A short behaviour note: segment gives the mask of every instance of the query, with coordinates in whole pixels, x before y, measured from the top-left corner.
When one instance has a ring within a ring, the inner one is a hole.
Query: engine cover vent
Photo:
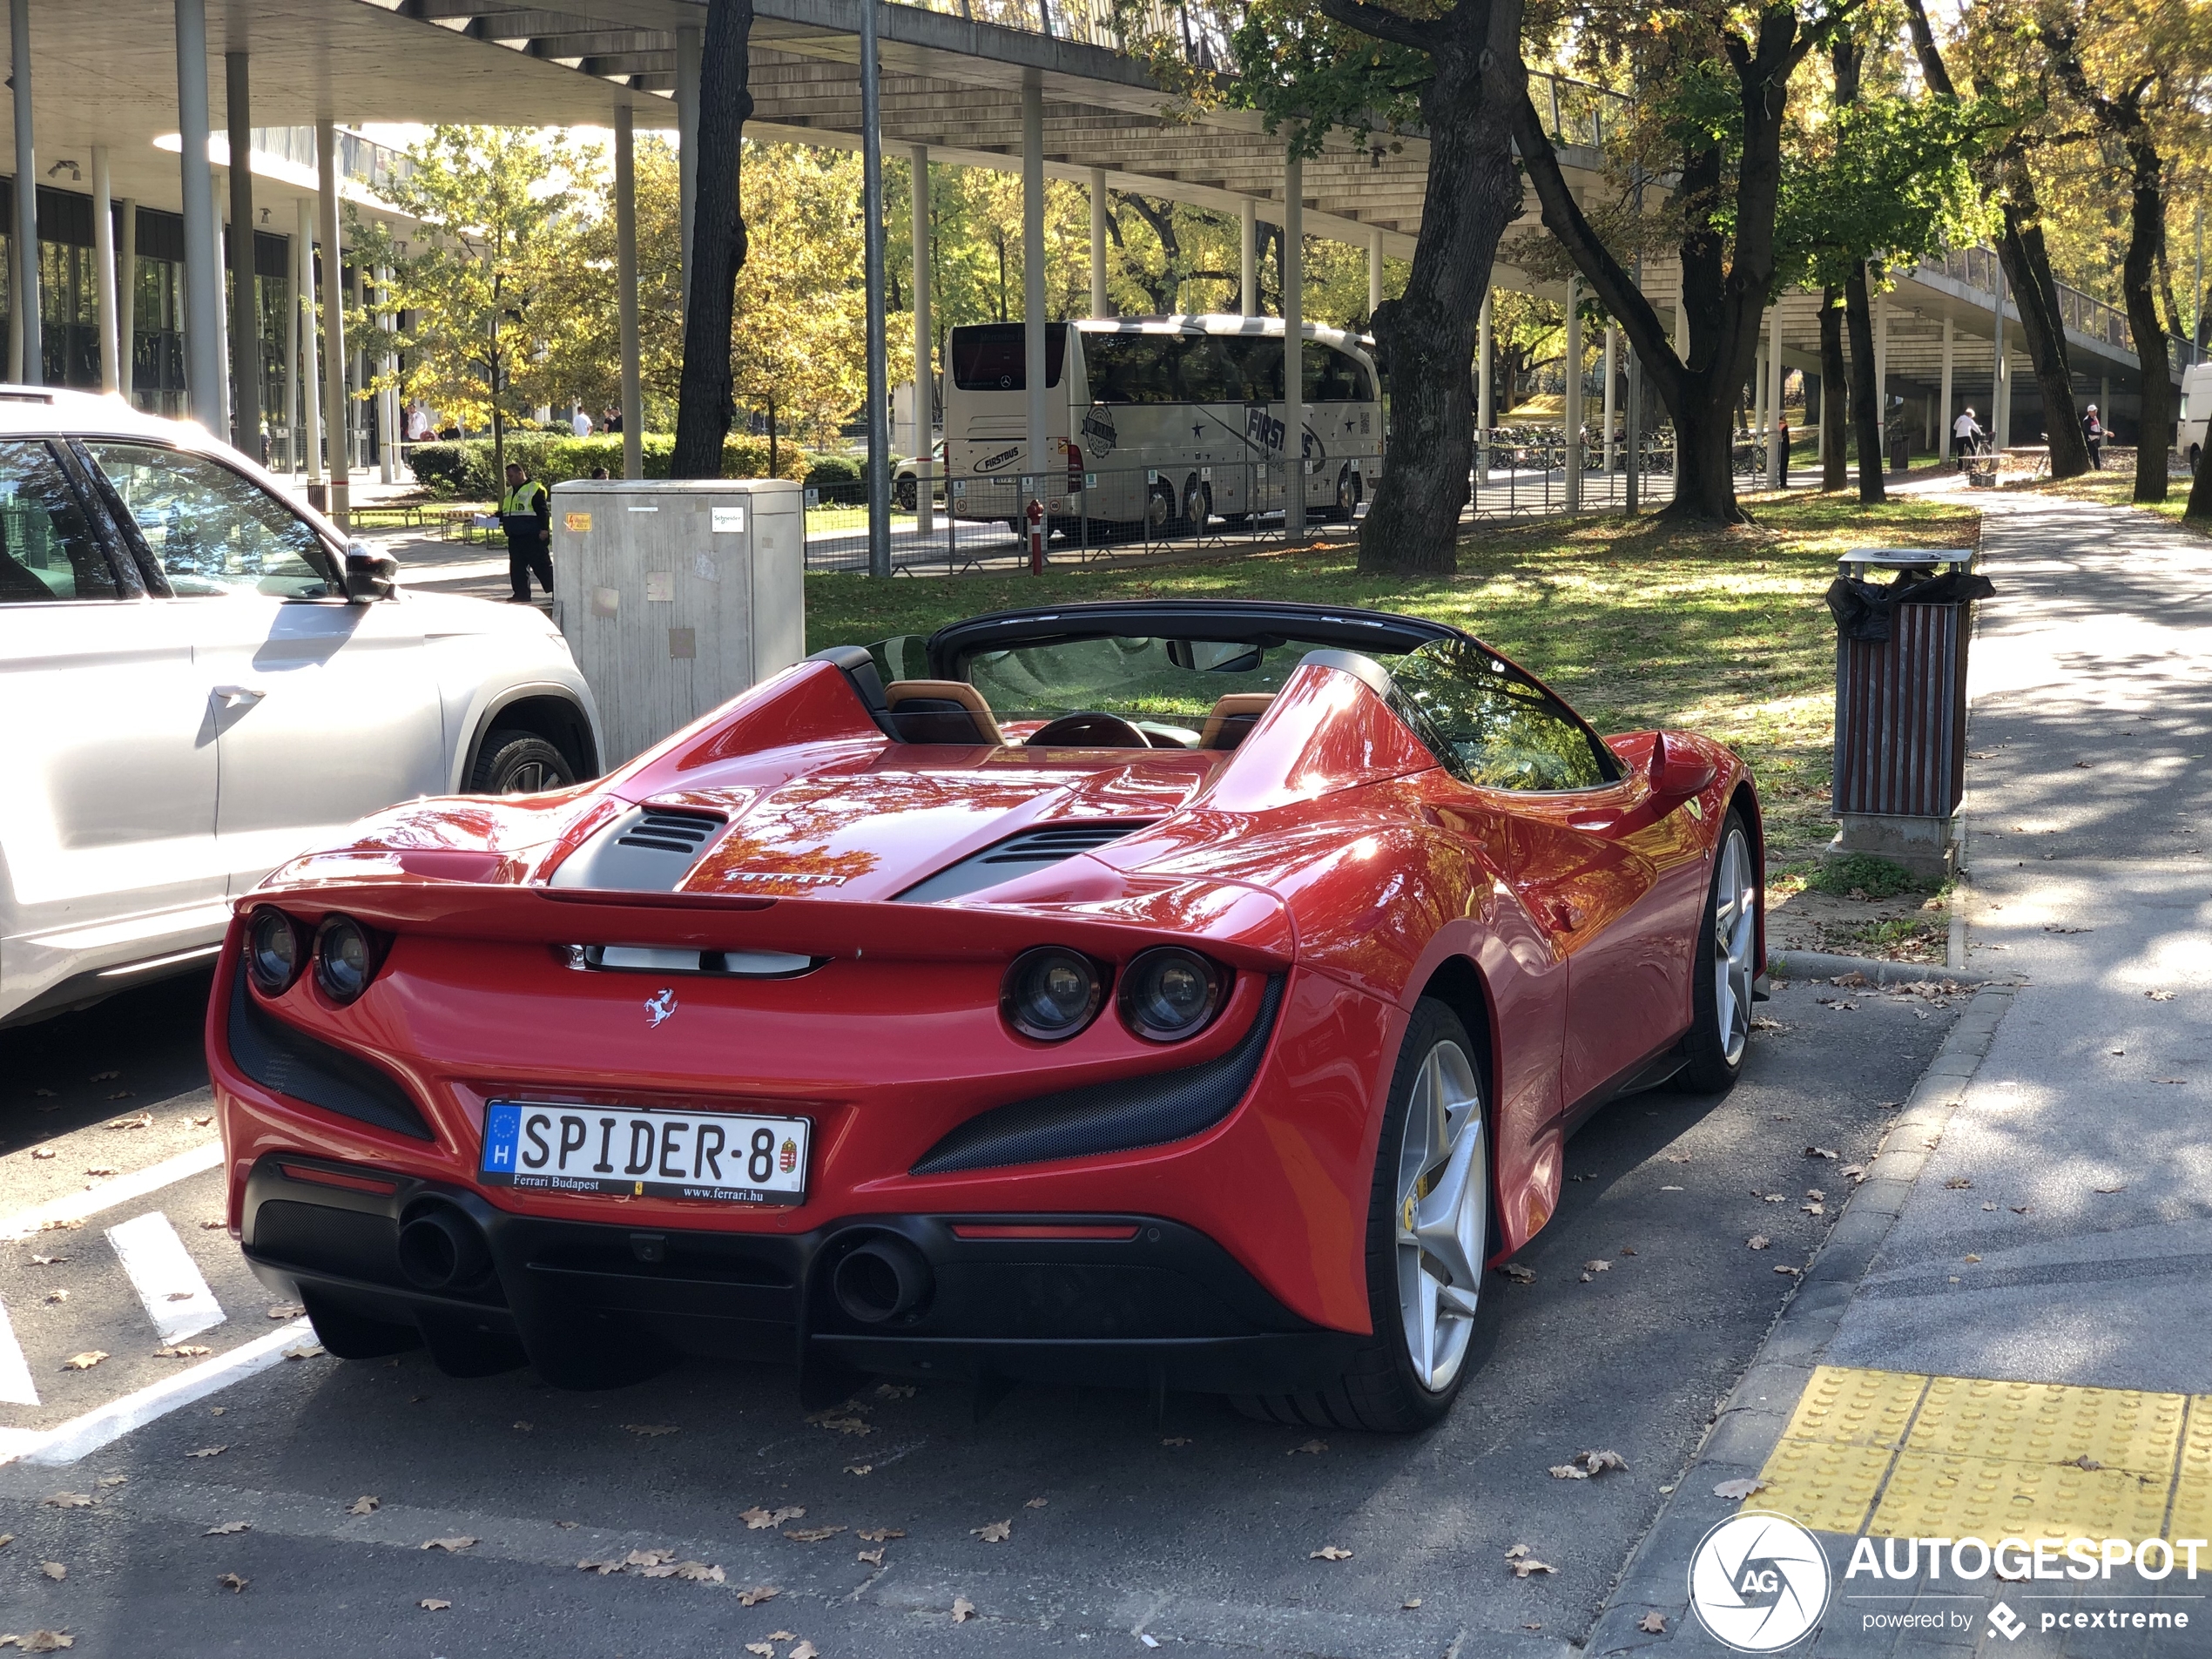
[[[673,892],[728,821],[718,813],[642,806],[616,819],[555,870],[549,884],[556,888],[578,888],[604,891]]]
[[[1081,853],[1096,850],[1156,820],[1060,822],[1024,831],[955,862],[895,896],[898,902],[941,902],[981,891]]]

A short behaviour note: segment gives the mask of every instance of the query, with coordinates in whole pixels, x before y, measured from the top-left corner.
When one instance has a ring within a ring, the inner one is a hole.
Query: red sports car
[[[1726,748],[1672,732],[1602,738],[1540,681],[1477,640],[1433,621],[1299,604],[1128,602],[986,615],[918,638],[820,651],[594,784],[533,797],[420,800],[367,820],[352,843],[294,860],[237,907],[207,1030],[228,1157],[230,1224],[265,1283],[304,1302],[330,1352],[359,1359],[422,1343],[456,1375],[529,1364],[563,1386],[632,1379],[679,1352],[796,1361],[811,1396],[868,1372],[1217,1390],[1283,1419],[1395,1431],[1434,1420],[1464,1382],[1486,1266],[1518,1251],[1554,1210],[1566,1136],[1608,1099],[1669,1079],[1725,1089],[1742,1067],[1762,953],[1760,812],[1747,772]]]

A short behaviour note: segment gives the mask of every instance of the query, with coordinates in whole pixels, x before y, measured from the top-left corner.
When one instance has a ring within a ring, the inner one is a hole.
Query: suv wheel
[[[577,781],[569,760],[555,745],[534,733],[510,728],[496,729],[484,741],[469,782],[472,792],[502,795],[530,793],[567,787]]]

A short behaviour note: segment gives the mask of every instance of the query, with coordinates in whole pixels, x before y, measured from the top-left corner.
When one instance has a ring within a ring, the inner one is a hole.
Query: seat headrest
[[[1202,749],[1235,749],[1274,700],[1273,693],[1256,692],[1229,693],[1219,698],[1206,718],[1198,745]]]
[[[883,691],[895,736],[907,743],[953,743],[1000,745],[1005,740],[988,705],[974,687],[962,681],[920,679],[894,681]]]

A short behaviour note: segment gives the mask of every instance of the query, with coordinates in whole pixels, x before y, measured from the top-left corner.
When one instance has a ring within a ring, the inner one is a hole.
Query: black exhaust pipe
[[[442,1291],[477,1283],[490,1271],[491,1260],[489,1245],[480,1227],[457,1207],[435,1202],[419,1208],[401,1227],[396,1242],[400,1265],[409,1282],[425,1291]]]
[[[927,1300],[934,1278],[930,1266],[914,1246],[895,1235],[877,1235],[841,1257],[833,1271],[832,1284],[838,1305],[849,1318],[864,1324],[879,1324],[914,1313]]]

